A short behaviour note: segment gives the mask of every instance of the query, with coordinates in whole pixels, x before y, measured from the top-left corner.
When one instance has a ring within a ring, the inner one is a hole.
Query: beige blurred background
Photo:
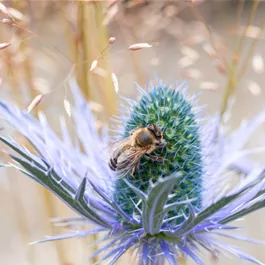
[[[44,111],[53,127],[57,132],[59,116],[67,116],[64,105],[64,99],[71,101],[71,97],[63,85],[70,77],[76,77],[83,92],[94,108],[99,130],[104,122],[110,123],[108,118],[117,111],[119,96],[115,92],[114,85],[111,79],[111,73],[115,74],[118,80],[119,95],[135,98],[134,81],[145,87],[148,81],[155,81],[157,76],[169,84],[175,84],[176,80],[188,80],[190,94],[201,92],[199,103],[207,105],[206,114],[214,114],[221,108],[229,77],[229,71],[222,58],[224,54],[228,63],[232,60],[240,38],[245,33],[243,48],[239,58],[239,66],[248,66],[241,81],[236,88],[236,100],[228,126],[233,128],[239,125],[241,121],[252,117],[265,107],[265,92],[263,86],[265,79],[262,64],[265,54],[263,29],[264,25],[265,2],[253,7],[254,1],[194,1],[194,5],[190,6],[187,1],[154,1],[135,0],[117,2],[113,1],[68,1],[0,1],[7,8],[7,12],[2,8],[0,28],[0,43],[11,43],[9,47],[0,50],[0,97],[26,109],[34,97],[40,94],[45,94],[40,104],[32,111],[34,115],[39,111]],[[63,228],[54,227],[49,220],[54,217],[69,217],[75,215],[54,196],[23,175],[11,169],[0,168],[0,264],[21,265],[78,265],[91,264],[97,260],[88,261],[88,257],[97,247],[92,244],[95,238],[74,239],[31,246],[27,244],[48,235],[66,232]],[[240,232],[247,236],[265,240],[265,231],[263,219],[265,211],[262,210],[247,217],[242,224],[246,227]],[[250,254],[265,262],[265,246],[239,243]],[[215,261],[207,254],[205,258],[208,264],[247,264],[247,262],[225,258]],[[255,135],[249,146],[264,144],[264,125]],[[152,43],[152,48],[133,51],[127,49],[133,43]],[[133,259],[129,255],[120,259],[119,264],[133,264]],[[116,42],[112,44],[102,53],[107,46],[109,37],[116,37]],[[89,72],[93,60],[98,60],[98,67]],[[23,143],[23,138],[12,131],[12,135]],[[71,127],[71,120],[67,117],[67,121]],[[251,51],[253,44],[256,51]],[[261,162],[263,157],[257,157]],[[246,24],[248,28],[244,31]]]

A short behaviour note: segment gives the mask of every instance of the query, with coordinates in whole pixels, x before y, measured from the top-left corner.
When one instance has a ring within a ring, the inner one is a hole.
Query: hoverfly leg
[[[136,165],[132,170],[132,175],[134,180],[136,176],[136,169],[137,171],[136,167]]]
[[[140,162],[138,161],[135,165],[132,170],[132,175],[135,180],[136,174],[136,172],[139,170],[140,166]]]
[[[157,156],[153,156],[149,154],[145,154],[145,156],[146,156],[153,161],[157,162],[161,162],[167,160],[165,158]]]
[[[156,143],[156,148],[164,148],[167,144],[167,142],[163,141],[162,142]]]

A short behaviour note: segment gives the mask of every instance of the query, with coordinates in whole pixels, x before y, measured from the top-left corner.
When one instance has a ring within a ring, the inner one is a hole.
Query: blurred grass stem
[[[246,33],[248,28],[251,24],[256,12],[259,2],[259,0],[254,0],[248,17],[248,20],[247,24],[244,29],[243,33],[240,38],[238,46],[232,60],[231,65],[229,68],[229,72],[228,79],[222,104],[220,114],[221,112],[221,117],[222,117],[226,110],[230,96],[235,92],[236,87],[237,87],[239,82],[236,78],[236,74],[239,61],[240,58],[242,53],[243,47],[246,37]]]
[[[207,30],[209,37],[209,38],[211,45],[216,52],[216,54],[218,54],[218,50],[216,46],[212,32],[209,26],[204,18],[197,7],[196,8],[196,4],[192,1],[189,2],[192,9],[196,16],[198,17],[202,24],[204,24],[204,25]],[[223,56],[222,55],[219,59],[221,60],[224,66],[228,68],[229,66],[229,65],[225,57]]]
[[[244,9],[244,6],[245,0],[238,0],[239,2],[238,1],[237,15],[236,13],[237,21],[236,28],[239,28],[240,26],[241,17]]]
[[[240,81],[242,79],[246,72],[247,68],[249,64],[249,62],[253,55],[258,41],[259,41],[261,37],[264,32],[265,28],[265,18],[260,28],[260,31],[257,37],[252,41],[251,46],[248,52],[240,70],[237,76],[238,81]]]
[[[88,53],[89,47],[88,36],[90,24],[88,20],[89,19],[88,12],[88,4],[85,2],[81,1],[80,3],[79,1],[78,16],[78,25],[80,33],[81,47],[82,45],[81,54],[81,58],[79,58],[79,63],[80,67],[79,69],[81,72],[79,76],[81,84],[81,88],[85,97],[87,98],[91,98],[91,92],[89,88],[88,78],[89,68],[88,64],[82,62],[89,62],[92,60],[89,55],[89,51]]]
[[[138,43],[138,40],[134,31],[134,29],[127,21],[127,20],[121,12],[119,15],[118,13],[116,20],[124,37],[127,47],[128,47],[134,43]],[[140,60],[140,53],[136,52],[130,52],[132,63],[133,68],[136,78],[135,78],[138,84],[140,85],[144,85],[145,75],[144,77],[143,71],[141,67]]]

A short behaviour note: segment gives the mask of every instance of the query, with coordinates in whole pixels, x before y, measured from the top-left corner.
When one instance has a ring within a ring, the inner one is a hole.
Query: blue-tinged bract
[[[61,235],[47,237],[33,243],[69,238],[81,237],[97,233],[105,233],[105,245],[94,253],[93,257],[99,255],[99,262],[108,260],[108,264],[113,264],[129,249],[135,249],[139,264],[151,265],[156,264],[178,264],[178,258],[183,255],[192,259],[198,264],[205,264],[200,257],[200,248],[204,249],[215,255],[220,255],[229,252],[240,258],[258,264],[262,263],[236,248],[223,242],[222,238],[226,237],[253,242],[258,242],[232,233],[232,229],[239,229],[229,223],[263,207],[265,203],[265,164],[259,167],[254,167],[247,163],[249,154],[264,151],[262,147],[246,151],[242,148],[256,128],[265,121],[265,110],[252,120],[229,135],[223,135],[218,119],[203,125],[198,120],[198,114],[194,109],[193,101],[188,99],[181,89],[182,84],[173,89],[161,83],[146,90],[139,88],[140,97],[138,101],[126,99],[128,106],[123,111],[127,116],[120,116],[122,127],[118,130],[120,139],[128,137],[130,131],[141,125],[155,124],[161,128],[167,144],[163,149],[155,149],[154,154],[165,159],[161,162],[155,162],[142,156],[140,167],[134,179],[130,173],[120,179],[109,167],[108,160],[101,151],[109,144],[110,139],[104,131],[101,135],[97,134],[95,120],[90,109],[75,82],[70,82],[74,100],[72,115],[77,141],[72,141],[63,118],[61,120],[62,139],[53,132],[43,114],[39,114],[39,120],[10,104],[0,101],[0,115],[28,139],[38,152],[30,152],[10,138],[0,137],[1,141],[12,149],[12,165],[23,173],[48,189],[77,213],[80,217],[58,219],[54,220],[76,228],[89,223],[94,223],[94,228],[89,230],[80,230]],[[234,170],[245,175],[242,181],[228,191],[227,187],[229,173]],[[244,158],[244,164],[239,160]]]

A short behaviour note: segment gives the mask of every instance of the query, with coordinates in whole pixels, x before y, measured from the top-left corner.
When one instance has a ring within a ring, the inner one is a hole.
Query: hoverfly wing
[[[131,145],[129,144],[131,139],[130,136],[125,138],[124,138],[111,143],[102,150],[102,151],[105,155],[105,158],[109,160],[109,167],[114,171],[116,171],[117,164],[119,156]]]
[[[133,147],[128,149],[120,156],[120,157],[117,162],[116,169],[118,177],[121,178],[125,176],[130,173],[133,169],[139,162],[141,158],[146,152],[146,150],[144,149],[137,149]]]
[[[130,136],[122,139],[120,139],[118,140],[109,144],[101,150],[102,152],[106,154],[110,157],[116,156],[115,155],[115,154],[130,142]]]

